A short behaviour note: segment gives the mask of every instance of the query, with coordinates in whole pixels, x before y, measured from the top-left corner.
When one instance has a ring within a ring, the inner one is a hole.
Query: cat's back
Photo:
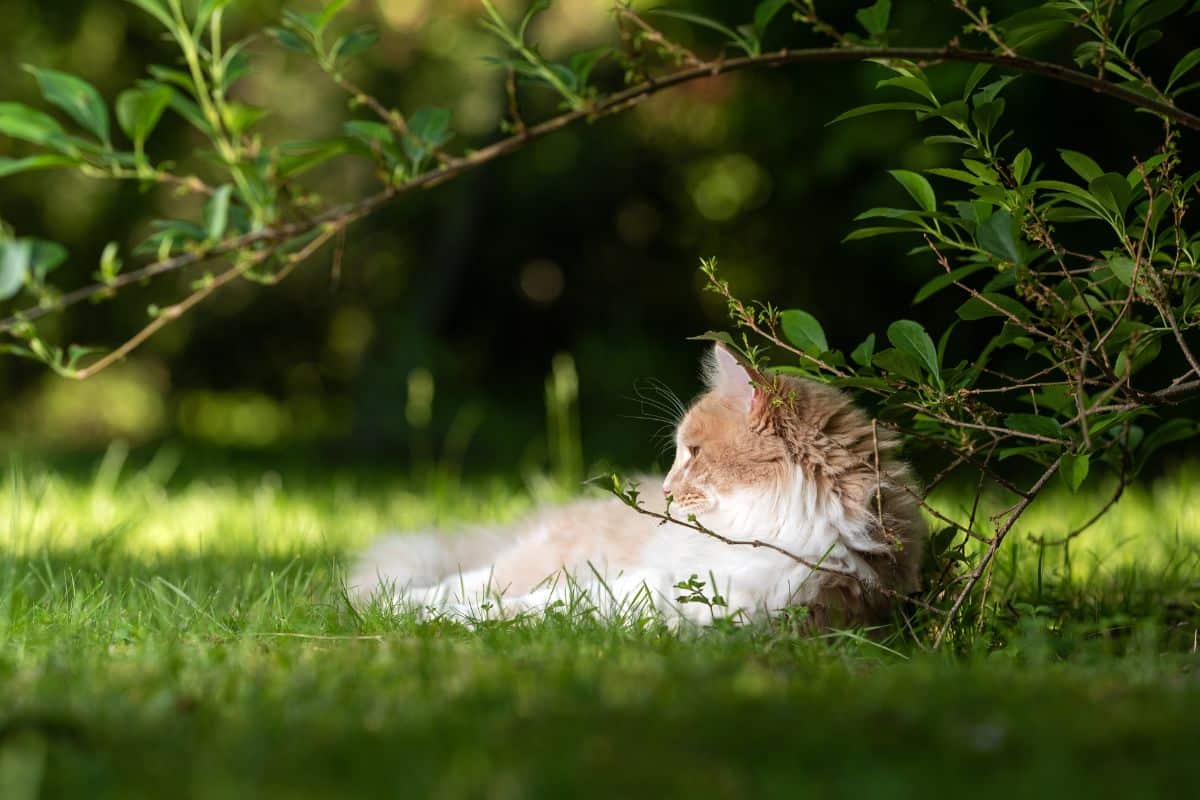
[[[641,565],[645,549],[655,535],[660,520],[637,511],[615,496],[596,495],[577,499],[566,503],[542,507],[516,527],[519,547],[514,552],[520,552],[520,572],[542,578],[565,567],[574,571],[592,566],[599,570],[612,569],[627,569]],[[643,476],[636,481],[644,493],[638,497],[642,510],[660,514],[666,511],[660,488],[662,478]],[[499,571],[507,571],[508,565],[503,558],[496,564]]]

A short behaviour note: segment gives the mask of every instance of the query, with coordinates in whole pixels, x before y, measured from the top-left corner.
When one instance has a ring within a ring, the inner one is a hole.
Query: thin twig
[[[964,587],[957,596],[947,615],[947,623],[939,630],[933,645],[935,649],[939,646],[965,601],[980,579],[1004,539],[1032,501],[1041,491],[1058,470],[1063,456],[1059,456],[1043,473],[1028,491],[1017,505],[1011,509],[1007,519],[992,539],[988,549],[968,578]]]
[[[850,579],[859,584],[864,590],[878,592],[890,598],[911,602],[935,613],[944,614],[942,610],[914,597],[904,595],[880,584],[867,583],[858,575],[824,566],[821,562],[813,562],[777,545],[757,539],[734,539],[718,533],[701,524],[692,516],[685,520],[644,508],[640,503],[631,502],[623,495],[614,490],[614,494],[638,513],[659,520],[660,524],[673,524],[690,529],[730,546],[743,546],[768,549],[816,572],[822,572]]]
[[[140,331],[120,346],[83,369],[68,375],[80,381],[86,380],[125,358],[163,328],[182,317],[217,290],[227,285],[272,256],[275,250],[268,248],[257,253],[206,283],[183,300],[160,311],[156,317]],[[309,257],[329,240],[335,231],[330,230],[310,243],[302,250],[288,257],[289,263],[286,272]]]
[[[617,6],[616,13],[618,18],[630,21],[641,30],[642,37],[656,45],[682,63],[692,66],[704,65],[704,61],[689,49],[668,39],[656,28],[647,22],[629,7]]]

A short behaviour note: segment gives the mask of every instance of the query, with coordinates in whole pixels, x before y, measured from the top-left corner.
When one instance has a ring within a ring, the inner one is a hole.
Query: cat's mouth
[[[673,497],[671,508],[673,512],[677,511],[686,514],[697,514],[711,510],[715,505],[714,501],[706,495],[698,492],[693,492]]]

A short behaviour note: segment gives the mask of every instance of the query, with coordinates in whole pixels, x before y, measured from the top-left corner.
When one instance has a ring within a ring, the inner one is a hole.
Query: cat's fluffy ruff
[[[717,346],[706,361],[707,391],[692,405],[676,430],[676,458],[662,488],[673,497],[670,513],[680,519],[692,514],[701,525],[731,539],[763,541],[788,551],[819,570],[767,548],[724,544],[689,528],[638,514],[616,499],[588,500],[543,511],[511,527],[456,535],[400,535],[383,539],[364,555],[350,576],[349,589],[362,600],[377,596],[431,613],[491,616],[543,611],[554,603],[577,608],[582,603],[604,614],[628,616],[652,606],[672,621],[710,622],[716,616],[754,617],[801,605],[809,607],[814,625],[871,623],[887,612],[889,595],[914,589],[924,529],[912,491],[907,467],[892,455],[898,444],[835,388],[787,377],[769,377],[744,368],[726,349]],[[721,593],[726,607],[678,603],[675,584],[694,575],[707,582],[705,594]],[[665,512],[666,500],[644,479],[645,508]]]

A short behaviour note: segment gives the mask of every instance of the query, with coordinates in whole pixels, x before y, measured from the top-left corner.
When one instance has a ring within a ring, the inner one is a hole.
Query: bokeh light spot
[[[528,263],[521,268],[519,284],[522,295],[530,301],[538,305],[547,306],[552,304],[560,298],[565,288],[565,278],[561,268],[554,262],[548,259],[539,259]]]
[[[766,171],[745,154],[728,154],[701,162],[688,169],[688,180],[691,196],[698,211],[707,219],[714,221],[728,221],[764,202],[770,191],[770,179]]]

